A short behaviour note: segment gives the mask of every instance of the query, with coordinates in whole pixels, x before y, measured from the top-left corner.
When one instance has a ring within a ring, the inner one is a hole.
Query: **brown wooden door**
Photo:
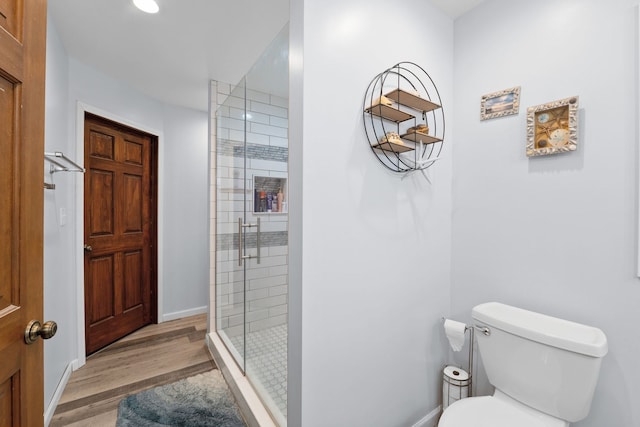
[[[29,320],[42,320],[43,270],[44,99],[46,20],[46,0],[0,0],[0,241],[0,426],[42,426],[44,421],[43,362],[43,345],[41,339],[28,346],[24,339],[24,332]]]
[[[155,194],[155,137],[92,115],[85,116],[85,212],[84,216],[85,242],[85,322],[86,350],[89,354],[154,321],[152,306],[155,302],[156,219]]]

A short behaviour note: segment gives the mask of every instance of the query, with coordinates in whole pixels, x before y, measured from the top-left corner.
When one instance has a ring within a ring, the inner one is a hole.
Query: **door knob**
[[[84,250],[87,252],[92,252],[93,249],[91,245],[85,244],[84,246]]]
[[[52,321],[48,321],[43,324],[36,320],[30,321],[25,330],[24,337],[26,344],[32,344],[37,341],[38,337],[42,337],[44,339],[48,339],[52,337],[56,334],[57,330],[57,326],[56,322]]]

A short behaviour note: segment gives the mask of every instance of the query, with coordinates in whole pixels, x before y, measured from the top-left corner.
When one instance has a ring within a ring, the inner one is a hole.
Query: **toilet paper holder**
[[[473,381],[473,368],[474,346],[474,334],[476,329],[480,332],[486,336],[490,336],[491,332],[489,328],[484,326],[478,325],[465,325],[465,334],[468,330],[470,336],[468,362],[469,386],[469,397],[473,395],[472,389]],[[441,317],[443,324],[446,319],[445,317]]]

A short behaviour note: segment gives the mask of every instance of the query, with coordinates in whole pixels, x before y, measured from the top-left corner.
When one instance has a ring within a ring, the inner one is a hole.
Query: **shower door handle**
[[[260,263],[260,222],[260,218],[257,219],[257,223],[253,224],[249,223],[244,223],[241,217],[238,220],[238,266],[242,266],[243,260],[247,259],[256,258],[259,265]],[[243,254],[244,230],[246,228],[251,228],[253,227],[257,227],[256,240],[256,246],[257,252],[256,256],[248,255]]]
[[[257,223],[256,228],[257,226],[256,242],[256,246],[257,252],[256,256],[257,260],[257,264],[260,264],[261,254],[260,256],[261,242],[261,231],[260,218],[257,218]]]
[[[242,255],[243,243],[243,222],[241,217],[239,217],[238,220],[238,266],[242,266],[243,254]]]

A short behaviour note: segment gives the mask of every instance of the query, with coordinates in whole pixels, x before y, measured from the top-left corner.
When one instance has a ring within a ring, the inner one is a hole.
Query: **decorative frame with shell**
[[[509,115],[518,114],[519,110],[520,94],[520,86],[507,89],[481,96],[481,109],[480,116],[481,120],[484,120],[501,117]]]
[[[577,150],[578,134],[578,96],[571,97],[536,106],[527,108],[527,141],[526,154],[530,157],[568,152]]]

